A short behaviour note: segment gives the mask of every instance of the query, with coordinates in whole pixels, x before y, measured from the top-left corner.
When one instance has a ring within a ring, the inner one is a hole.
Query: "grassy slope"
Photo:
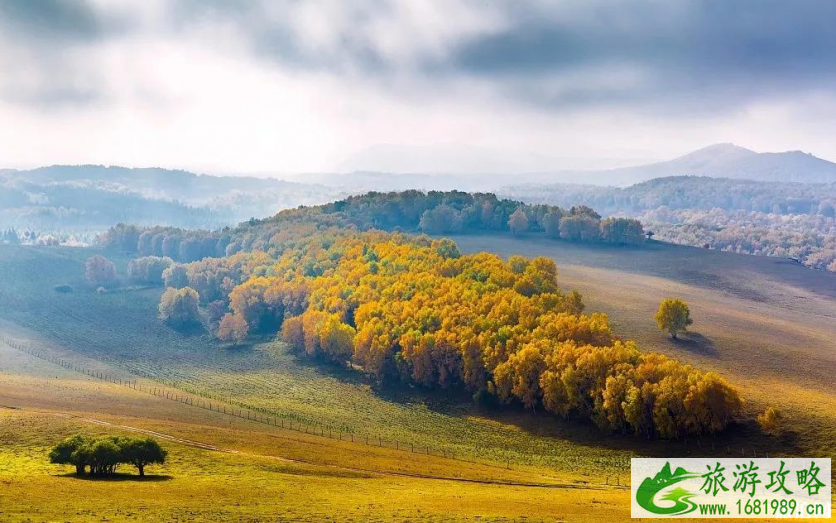
[[[185,389],[222,392],[240,403],[260,405],[300,419],[317,417],[360,433],[365,430],[427,442],[458,451],[477,443],[486,455],[523,464],[531,453],[544,453],[548,467],[489,467],[346,443],[269,428],[97,382],[0,345],[0,404],[24,406],[23,410],[0,409],[0,500],[3,521],[52,520],[83,521],[103,516],[112,521],[138,520],[255,521],[281,512],[294,519],[456,521],[477,514],[488,520],[513,520],[525,513],[529,521],[561,519],[614,521],[627,518],[628,497],[621,491],[538,489],[442,481],[363,473],[345,468],[489,479],[566,481],[593,479],[576,475],[565,455],[593,456],[576,472],[597,475],[613,471],[623,456],[639,454],[673,455],[715,453],[705,446],[602,437],[588,426],[509,410],[489,414],[477,411],[464,400],[408,390],[380,394],[354,375],[309,366],[270,342],[236,351],[221,350],[210,338],[173,332],[152,318],[159,289],[97,295],[82,288],[79,277],[83,260],[90,252],[0,247],[0,332],[51,350],[89,368],[131,370],[178,381]],[[833,397],[824,390],[833,379],[816,367],[829,365],[833,306],[814,289],[832,289],[811,270],[782,277],[782,266],[766,272],[742,258],[729,266],[705,265],[701,251],[654,246],[650,252],[582,247],[539,240],[476,236],[457,238],[464,250],[484,248],[502,253],[547,254],[559,260],[562,285],[582,290],[591,309],[609,311],[619,333],[639,339],[643,347],[668,352],[706,368],[716,368],[743,385],[753,410],[766,401],[790,409],[799,437],[798,444],[809,453],[832,447]],[[155,473],[171,476],[163,481],[95,482],[64,478],[65,469],[44,464],[47,447],[70,432],[120,432],[55,413],[94,418],[230,447],[250,454],[229,455],[166,442],[174,459]],[[651,314],[659,298],[674,292],[691,301],[698,335],[676,346],[655,330]],[[725,444],[775,453],[790,448],[792,441],[759,438],[740,426],[716,443],[718,455]],[[800,348],[788,361],[807,355],[818,358],[816,365],[776,367],[769,359],[786,357],[787,346]],[[53,285],[68,282],[78,287],[72,295],[55,294]],[[314,463],[278,463],[268,456],[280,456]],[[773,390],[792,391],[794,395],[775,397]],[[818,373],[810,380],[801,370]],[[681,271],[679,279],[664,271]]]
[[[836,291],[836,274],[806,269],[788,260],[742,255],[656,243],[640,248],[626,248],[582,245],[551,241],[537,236],[522,238],[477,235],[454,237],[464,253],[485,250],[508,256],[512,254],[551,256],[559,266],[561,286],[580,290],[589,309],[609,313],[616,332],[625,337],[637,340],[643,350],[661,351],[704,369],[715,369],[742,388],[750,416],[769,405],[781,407],[789,417],[790,432],[779,444],[809,454],[828,455],[836,445]],[[656,328],[653,316],[661,298],[678,295],[689,303],[695,323],[689,336],[675,343]]]
[[[594,476],[625,472],[629,455],[698,455],[731,452],[792,453],[794,442],[760,436],[748,427],[739,427],[717,441],[707,441],[704,446],[687,442],[648,442],[627,436],[607,437],[588,423],[565,423],[547,415],[534,415],[513,408],[486,411],[475,408],[468,397],[441,392],[433,395],[416,389],[376,391],[357,374],[328,367],[316,366],[287,352],[283,345],[269,340],[236,350],[221,349],[209,335],[180,333],[163,325],[154,316],[160,289],[114,292],[100,295],[86,288],[80,280],[83,261],[90,253],[82,250],[0,247],[0,299],[11,306],[0,308],[0,330],[54,351],[68,351],[74,360],[84,355],[88,368],[99,360],[140,375],[174,384],[193,393],[220,394],[234,404],[259,408],[291,420],[318,423],[355,434],[360,439],[379,436],[406,444],[519,465],[544,465],[565,471],[579,470]],[[562,284],[578,288],[587,295],[590,310],[602,309],[613,315],[618,333],[637,338],[643,346],[683,354],[685,358],[705,367],[725,362],[716,353],[719,342],[708,348],[715,353],[699,355],[700,346],[674,347],[652,326],[652,309],[658,297],[671,292],[666,286],[674,285],[676,291],[709,292],[693,285],[608,269],[585,268],[578,261],[605,267],[609,264],[624,266],[625,260],[644,270],[653,263],[654,270],[677,273],[681,259],[691,256],[690,250],[678,247],[641,251],[637,260],[626,259],[623,251],[528,239],[522,242],[505,236],[463,237],[459,239],[465,249],[483,248],[504,253],[538,254],[542,249],[553,249],[562,268]],[[831,401],[826,392],[817,389],[822,407],[814,437],[819,438],[835,425],[825,412]],[[53,291],[54,284],[69,283],[76,287],[74,294],[59,294]],[[707,324],[699,300],[694,303],[698,325]],[[757,395],[750,394],[762,381],[751,381],[746,394],[755,399],[752,403],[758,409]],[[779,356],[790,341],[769,345]],[[769,315],[756,315],[766,327],[775,328]],[[752,327],[743,320],[741,332],[751,334]],[[705,344],[713,343],[715,333],[706,333]],[[809,387],[801,391],[808,400],[813,392]],[[718,323],[719,335],[724,335],[726,323]],[[778,370],[767,376],[774,381],[780,378]],[[741,310],[758,304],[750,298]],[[727,305],[720,319],[728,321]],[[766,357],[757,360],[761,365],[768,365]],[[740,287],[738,295],[753,291]]]
[[[220,348],[215,340],[205,335],[180,333],[161,324],[154,315],[160,289],[95,294],[78,279],[83,272],[82,263],[89,252],[60,249],[0,247],[0,299],[12,305],[0,309],[0,331],[77,360],[83,355],[87,368],[101,360],[128,371],[176,385],[190,392],[220,394],[235,404],[256,407],[296,421],[321,423],[353,433],[359,438],[382,436],[387,439],[467,456],[526,465],[544,465],[565,470],[576,470],[580,459],[584,472],[599,476],[625,471],[631,455],[659,450],[630,438],[614,439],[602,435],[590,424],[562,423],[550,416],[534,416],[514,408],[499,412],[477,410],[469,397],[442,393],[431,394],[415,389],[376,391],[356,373],[316,365],[290,354],[284,345],[267,340],[253,346],[230,350]],[[53,286],[68,282],[77,289],[73,294],[55,294]]]
[[[476,517],[484,521],[510,521],[526,515],[528,521],[555,521],[570,515],[576,521],[609,521],[628,518],[628,491],[608,487],[575,489],[576,478],[545,476],[476,465],[464,467],[460,462],[387,449],[368,448],[263,426],[165,400],[79,375],[0,345],[0,521],[11,523],[35,521],[248,521],[466,521]],[[71,475],[71,468],[47,464],[48,447],[68,434],[131,434],[127,427],[152,430],[175,437],[219,446],[235,452],[208,450],[160,438],[170,457],[168,464],[149,468],[149,476],[142,481],[126,468],[127,475],[110,480],[78,479]],[[566,486],[554,488],[496,485],[486,480],[513,482],[537,480]],[[114,424],[109,426],[91,420]]]

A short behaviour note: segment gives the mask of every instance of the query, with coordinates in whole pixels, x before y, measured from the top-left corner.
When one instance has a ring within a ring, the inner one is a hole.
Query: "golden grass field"
[[[51,521],[513,521],[525,516],[527,521],[612,521],[628,517],[629,493],[623,488],[584,485],[582,477],[555,475],[546,470],[511,470],[344,442],[268,427],[177,403],[90,378],[0,345],[0,522]],[[76,479],[69,468],[48,464],[47,453],[52,444],[71,433],[129,433],[133,429],[153,431],[171,454],[168,464],[150,469],[146,480],[126,475],[114,480]],[[198,448],[196,442],[218,449]],[[536,481],[546,486],[523,486]]]
[[[557,259],[561,286],[583,292],[588,309],[608,312],[619,335],[638,340],[642,349],[666,352],[704,369],[716,369],[743,389],[750,417],[769,403],[789,413],[787,434],[779,438],[763,436],[749,423],[734,427],[718,438],[696,442],[649,442],[631,437],[601,435],[587,424],[527,413],[513,408],[484,413],[460,398],[446,398],[414,391],[383,392],[352,375],[305,364],[268,339],[240,351],[223,351],[207,336],[186,336],[168,330],[152,317],[158,289],[99,295],[78,291],[70,296],[56,296],[51,287],[58,283],[77,283],[85,251],[0,250],[0,334],[89,368],[131,380],[172,387],[196,396],[222,391],[231,406],[244,406],[297,420],[323,419],[358,436],[370,432],[460,454],[473,449],[485,458],[475,463],[285,430],[190,406],[91,378],[0,344],[0,522],[80,521],[620,521],[629,519],[629,491],[623,488],[628,472],[618,464],[631,456],[726,455],[725,447],[754,454],[830,456],[836,444],[836,396],[833,392],[836,330],[836,278],[804,269],[797,270],[752,257],[720,256],[716,265],[699,256],[720,254],[672,247],[617,250],[497,236],[456,237],[463,251],[488,250],[502,254],[547,255]],[[49,447],[72,433],[118,434],[150,430],[171,453],[167,465],[151,468],[147,480],[125,475],[113,480],[76,479],[68,468],[48,464]],[[655,328],[652,317],[659,300],[673,294],[689,301],[695,321],[690,337],[674,344]]]

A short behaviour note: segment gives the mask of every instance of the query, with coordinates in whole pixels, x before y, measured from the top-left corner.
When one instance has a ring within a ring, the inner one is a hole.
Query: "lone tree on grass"
[[[693,323],[688,305],[682,300],[678,298],[666,298],[661,302],[655,317],[658,326],[660,330],[667,331],[673,339],[677,339],[678,332],[683,331]]]

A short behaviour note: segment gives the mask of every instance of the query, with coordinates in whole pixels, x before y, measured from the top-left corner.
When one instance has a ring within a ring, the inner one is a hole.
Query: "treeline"
[[[152,464],[164,464],[168,453],[152,438],[139,438],[107,436],[93,438],[80,435],[76,435],[63,440],[51,450],[49,457],[51,463],[75,466],[77,476],[88,473],[94,476],[102,476],[113,475],[120,464],[128,464],[137,468],[140,476],[145,476],[145,467]]]
[[[746,211],[782,215],[820,215],[832,218],[836,215],[836,184],[815,184],[728,179],[699,176],[674,176],[655,179],[627,187],[608,187],[566,184],[538,184],[511,186],[503,189],[502,193],[530,203],[560,205],[589,205],[606,214],[633,214],[664,207],[671,210],[692,209],[709,210]]]
[[[563,292],[557,286],[557,269],[551,259],[512,257],[507,262],[489,253],[462,256],[453,241],[378,232],[312,236],[304,244],[286,250],[268,269],[257,270],[228,293],[228,312],[219,322],[218,335],[236,343],[252,332],[280,332],[285,342],[316,359],[359,367],[382,383],[398,379],[430,387],[461,387],[471,391],[477,401],[519,402],[531,409],[542,409],[565,418],[572,415],[590,418],[602,429],[669,438],[690,434],[705,434],[720,431],[738,414],[742,402],[736,390],[715,374],[701,372],[662,355],[639,352],[634,343],[621,341],[611,330],[605,314],[585,314],[580,294]]]
[[[498,198],[492,194],[473,194],[456,191],[444,192],[405,191],[389,193],[370,193],[323,205],[282,211],[272,218],[245,222],[233,229],[227,228],[217,231],[197,231],[166,227],[145,228],[122,224],[113,227],[100,237],[99,243],[106,247],[144,256],[168,257],[178,262],[189,262],[209,257],[229,256],[240,251],[263,250],[275,255],[298,244],[300,238],[326,230],[342,229],[423,232],[430,234],[442,234],[473,231],[498,231],[514,233],[541,232],[552,238],[585,242],[603,242],[615,244],[637,244],[645,239],[641,223],[636,219],[604,218],[588,206],[574,206],[568,209],[547,205],[531,205],[516,201]]]
[[[836,272],[836,219],[822,215],[780,215],[741,211],[727,211],[716,209],[710,211],[694,210],[671,211],[665,207],[639,215],[642,221],[652,227],[656,239],[673,243],[703,247],[732,252],[788,258],[793,259],[811,268]]]

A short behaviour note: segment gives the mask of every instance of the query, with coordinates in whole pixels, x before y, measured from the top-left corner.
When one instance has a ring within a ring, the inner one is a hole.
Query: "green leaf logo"
[[[697,506],[690,499],[696,495],[681,487],[677,487],[658,499],[660,501],[672,501],[673,505],[657,506],[654,498],[663,490],[683,480],[700,477],[699,474],[686,471],[680,467],[671,473],[670,463],[666,462],[662,470],[652,478],[645,478],[637,490],[636,495],[636,501],[644,509],[655,514],[666,515],[683,515],[696,510]]]

